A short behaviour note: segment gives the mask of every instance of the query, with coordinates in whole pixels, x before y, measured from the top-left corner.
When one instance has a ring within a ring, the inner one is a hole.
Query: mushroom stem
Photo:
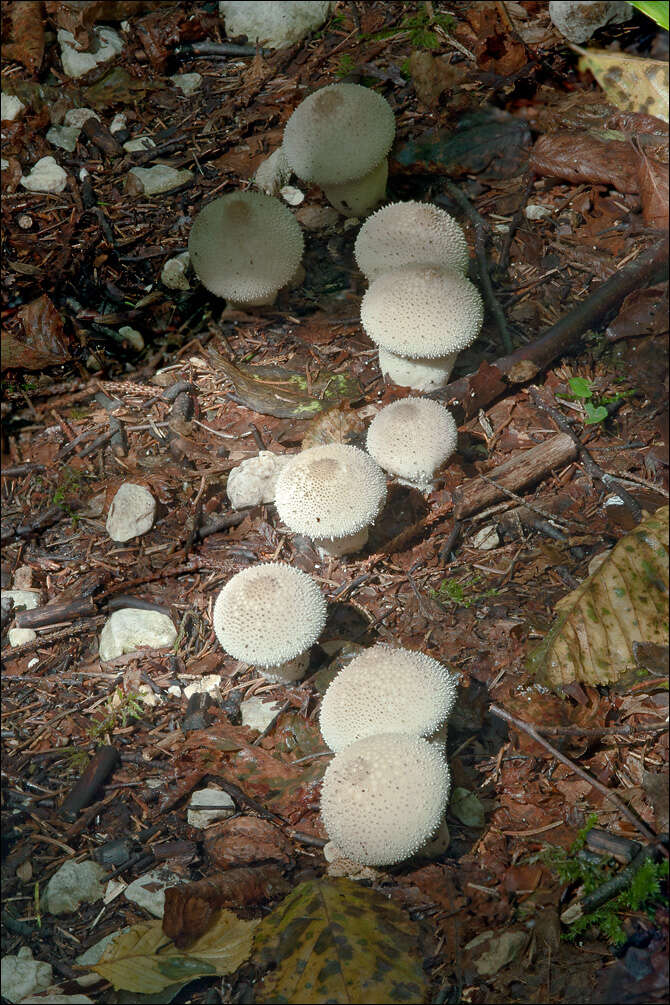
[[[259,673],[269,681],[273,683],[290,684],[295,682],[303,677],[309,665],[309,653],[304,653],[297,657],[284,663],[265,668],[257,667]]]
[[[370,172],[361,178],[344,183],[323,186],[323,191],[331,205],[342,214],[348,217],[357,217],[364,216],[377,206],[385,197],[388,174],[388,161],[386,157]]]
[[[340,557],[344,555],[356,552],[362,549],[368,541],[369,531],[369,527],[365,527],[361,530],[354,534],[336,538],[315,538],[313,542],[321,558],[330,557]]]
[[[458,354],[458,352],[432,358],[408,358],[400,356],[379,347],[379,364],[383,375],[393,382],[402,386],[407,386],[420,391],[432,391],[447,385]]]
[[[263,306],[268,306],[275,303],[279,290],[276,290],[264,296],[248,300],[238,300],[226,299],[226,309],[243,311],[250,307]]]

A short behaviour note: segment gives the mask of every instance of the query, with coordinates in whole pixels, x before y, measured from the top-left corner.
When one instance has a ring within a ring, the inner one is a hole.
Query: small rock
[[[79,127],[62,125],[64,126],[53,126],[47,131],[46,136],[47,141],[59,148],[70,152],[74,152],[81,130]]]
[[[266,194],[276,196],[280,189],[288,183],[292,173],[282,147],[279,147],[259,165],[254,176],[254,184]]]
[[[221,701],[220,683],[222,679],[220,675],[213,674],[211,675],[205,675],[184,688],[183,692],[185,699],[189,699],[195,694],[208,694],[212,696],[217,703]]]
[[[538,220],[552,216],[552,211],[548,208],[538,204],[528,204],[525,208],[524,212],[527,219],[532,221],[534,220]]]
[[[43,900],[45,910],[54,915],[73,913],[82,903],[92,903],[102,898],[104,891],[102,881],[107,871],[99,864],[91,860],[80,862],[66,861],[50,879],[47,885]]]
[[[156,510],[156,501],[149,490],[144,486],[127,482],[121,485],[113,499],[109,509],[106,525],[106,529],[111,539],[117,542],[125,542],[148,532],[153,526]]]
[[[284,48],[302,40],[308,34],[322,26],[329,15],[331,7],[331,2],[296,2],[285,0],[280,4],[269,2],[228,2],[221,0],[219,4],[219,16],[225,19],[226,34],[230,38],[245,34],[250,41],[273,48]]]
[[[179,88],[185,96],[189,96],[200,88],[202,81],[202,77],[198,72],[173,75],[170,79],[177,88]]]
[[[137,688],[137,694],[138,698],[141,702],[149,707],[154,707],[162,702],[160,698],[148,684],[140,683]]]
[[[139,352],[143,350],[145,345],[142,334],[137,330],[129,326],[123,326],[119,328],[119,334],[130,344],[132,348]]]
[[[64,119],[64,124],[67,126],[82,128],[85,122],[90,118],[94,118],[100,122],[100,117],[93,109],[83,107],[69,109],[66,113]]]
[[[133,652],[143,647],[160,648],[172,646],[176,640],[177,632],[170,618],[161,612],[143,610],[131,608],[123,608],[113,613],[103,627],[100,638],[99,649],[99,656],[102,661],[110,660],[126,653]]]
[[[20,184],[30,191],[48,193],[58,193],[63,191],[67,184],[67,174],[51,156],[46,156],[39,160],[28,175],[21,177]]]
[[[12,583],[14,589],[21,590],[31,590],[33,587],[33,571],[31,567],[26,565],[22,565],[17,568],[13,575]]]
[[[11,600],[13,603],[14,611],[25,610],[32,610],[40,606],[41,600],[41,591],[37,590],[19,589],[0,590],[0,595],[3,600]]]
[[[127,900],[144,908],[155,917],[162,918],[164,913],[165,889],[172,886],[181,885],[182,881],[181,877],[166,868],[158,868],[136,880],[127,887],[124,894]]]
[[[619,24],[627,21],[633,16],[633,9],[628,2],[588,2],[588,0],[552,0],[549,4],[549,15],[555,27],[569,40],[575,43],[581,43],[589,39],[599,29],[609,23]]]
[[[0,96],[0,117],[2,121],[15,121],[22,113],[25,109],[25,104],[16,96],[2,92]]]
[[[240,705],[241,719],[241,724],[262,733],[272,721],[281,707],[281,702],[264,702],[260,697],[253,697],[243,701]]]
[[[282,455],[267,451],[261,451],[257,456],[246,459],[239,465],[231,470],[228,476],[226,491],[234,509],[240,509],[274,501],[276,482],[281,471],[290,458],[290,455]]]
[[[20,1003],[29,996],[42,991],[51,985],[52,977],[52,968],[49,964],[33,959],[31,948],[22,945],[16,956],[6,956],[1,959],[1,991],[3,998],[12,1003]]]
[[[64,73],[71,78],[79,78],[100,64],[109,61],[122,51],[124,42],[114,29],[103,27],[93,27],[92,32],[95,37],[94,46],[97,44],[95,52],[84,52],[79,50],[73,34],[63,29],[58,29],[57,36],[61,49],[61,59]]]
[[[299,205],[304,201],[305,197],[304,193],[297,188],[289,185],[286,185],[280,189],[280,194],[283,200],[289,205],[294,207]]]
[[[8,169],[9,167],[9,161],[4,158],[0,158],[0,170],[4,171]]]
[[[495,549],[500,545],[500,539],[496,528],[493,524],[479,530],[475,535],[472,542],[472,546],[477,549],[486,551]]]
[[[180,698],[182,694],[181,688],[177,685],[171,685],[167,690],[168,694],[175,697]]]
[[[128,152],[141,152],[155,147],[156,145],[155,141],[149,135],[144,135],[130,140],[123,144],[123,148]]]
[[[149,195],[161,194],[172,190],[193,178],[192,172],[188,170],[178,170],[167,165],[156,165],[150,168],[132,168],[129,173],[139,184],[144,194]]]
[[[8,638],[10,646],[15,647],[20,646],[33,641],[37,638],[37,634],[33,629],[17,628],[13,628],[8,630]]]
[[[235,811],[235,804],[229,794],[213,787],[209,787],[193,793],[187,813],[188,824],[199,829],[203,829],[213,822],[230,817]],[[217,807],[213,809],[197,809],[201,806]]]
[[[127,127],[127,119],[124,113],[116,113],[112,121],[110,127],[110,133],[114,134],[125,131]]]
[[[166,261],[161,272],[161,283],[170,289],[187,291],[191,288],[186,274],[190,264],[190,256],[188,250]]]

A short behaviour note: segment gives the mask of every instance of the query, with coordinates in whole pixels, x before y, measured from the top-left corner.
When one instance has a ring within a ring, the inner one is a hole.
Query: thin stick
[[[567,757],[537,732],[533,726],[517,718],[497,705],[491,704],[488,709],[491,713],[513,725],[524,732],[547,750],[558,760],[587,782],[609,800],[650,842],[659,843],[659,839],[651,828],[638,818],[636,814],[614,793]],[[667,850],[663,849],[666,856],[668,856]]]
[[[508,353],[513,352],[513,344],[507,325],[504,313],[495,295],[491,281],[489,271],[486,245],[490,230],[488,223],[472,205],[461,189],[451,182],[445,181],[445,187],[449,194],[460,206],[473,224],[475,235],[475,250],[477,258],[481,290],[487,307],[495,322],[503,348]]]

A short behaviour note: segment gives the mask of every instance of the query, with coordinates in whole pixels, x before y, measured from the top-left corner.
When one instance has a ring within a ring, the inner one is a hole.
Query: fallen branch
[[[636,260],[610,277],[537,340],[492,363],[483,362],[477,372],[459,379],[428,395],[459,411],[458,420],[470,418],[515,386],[532,380],[562,354],[575,348],[586,331],[600,329],[613,315],[627,296],[634,291],[665,281],[668,277],[668,251],[665,240],[644,251]]]
[[[620,813],[624,816],[651,842],[658,844],[659,840],[654,831],[645,824],[615,793],[589,774],[545,739],[532,725],[517,718],[502,708],[493,704],[489,706],[490,712],[524,732],[553,755],[558,760],[593,787],[612,803]],[[660,846],[667,856],[667,850]]]

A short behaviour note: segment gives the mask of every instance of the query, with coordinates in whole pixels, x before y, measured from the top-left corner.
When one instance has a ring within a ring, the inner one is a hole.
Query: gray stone
[[[0,117],[2,121],[15,121],[22,113],[26,107],[17,96],[2,92],[0,96]]]
[[[37,638],[37,634],[33,629],[19,628],[13,628],[8,630],[8,639],[11,647],[15,647],[20,646],[33,641]]]
[[[203,829],[212,823],[232,816],[235,811],[235,804],[228,793],[212,787],[193,792],[187,814],[188,824],[199,829]],[[199,809],[200,806],[217,807],[213,809]]]
[[[130,926],[126,926],[118,931],[112,932],[90,947],[76,958],[76,963],[81,966],[88,967],[93,967],[100,959],[107,946],[111,944],[116,938],[130,930]]]
[[[200,88],[202,81],[202,77],[198,72],[173,75],[170,79],[176,87],[180,89],[185,96],[189,96]]]
[[[570,42],[581,43],[589,39],[599,29],[609,23],[619,24],[627,21],[633,16],[633,9],[628,2],[587,2],[587,0],[552,0],[549,4],[549,15],[554,25]]]
[[[162,918],[164,913],[165,889],[169,887],[182,885],[182,878],[166,868],[162,867],[155,869],[131,883],[124,892],[126,899],[144,908],[155,917]]]
[[[191,180],[193,176],[192,172],[188,170],[178,170],[167,165],[156,165],[150,168],[132,168],[129,173],[138,181],[145,195],[155,195],[170,191]]]
[[[141,152],[155,147],[156,145],[154,140],[149,135],[144,135],[130,140],[123,144],[123,148],[128,152]]]
[[[524,212],[527,219],[532,221],[537,220],[552,216],[552,211],[548,208],[539,204],[528,204],[525,208]]]
[[[500,545],[500,539],[496,528],[493,524],[479,530],[475,535],[472,541],[472,546],[477,549],[486,551],[495,549]]]
[[[99,656],[102,661],[110,660],[126,653],[133,652],[142,647],[159,648],[172,646],[176,640],[177,632],[171,620],[167,615],[160,612],[128,608],[123,608],[113,613],[103,627],[100,638],[99,649]]]
[[[53,126],[47,131],[46,136],[47,141],[59,148],[70,152],[74,151],[81,131],[80,127],[63,125],[61,126]]]
[[[273,48],[284,48],[302,40],[308,34],[322,26],[329,15],[331,7],[331,2],[289,2],[285,0],[281,3],[271,2],[230,2],[223,0],[219,4],[219,14],[225,21],[226,34],[229,38],[245,34],[251,43],[257,43]]]
[[[52,978],[52,968],[49,964],[33,959],[31,948],[22,945],[16,956],[6,956],[2,958],[0,971],[1,975],[1,991],[3,998],[12,1003],[18,1003],[23,1001],[31,995],[41,992],[50,986]]]
[[[143,350],[145,343],[142,335],[138,330],[128,326],[123,326],[118,329],[120,335],[138,352]]]
[[[257,456],[246,459],[229,472],[226,489],[227,494],[234,509],[240,509],[274,501],[276,482],[281,471],[290,458],[290,455],[282,455],[267,451],[261,451]]]
[[[113,499],[109,509],[106,525],[107,534],[116,542],[125,542],[148,532],[154,524],[156,508],[156,501],[149,490],[144,486],[133,483],[127,482],[121,485]]]
[[[61,193],[67,185],[67,174],[51,155],[40,159],[34,166],[28,175],[21,177],[20,184],[29,191],[47,193]]]
[[[80,862],[66,861],[49,880],[43,899],[45,910],[54,915],[73,913],[81,903],[92,903],[102,898],[104,891],[102,881],[107,873],[99,864],[91,860]]]
[[[264,702],[260,697],[252,697],[240,703],[241,721],[242,725],[262,733],[267,728],[274,718],[281,707],[281,702]]]
[[[58,30],[57,36],[61,49],[61,59],[64,73],[71,78],[79,78],[97,66],[114,58],[123,48],[123,41],[116,31],[107,27],[96,27],[92,29],[97,47],[95,52],[84,52],[79,50],[73,34],[63,29]]]
[[[14,612],[20,609],[31,610],[36,609],[41,604],[41,592],[38,590],[18,589],[0,590],[0,595],[3,600],[13,600]]]
[[[84,123],[90,118],[94,118],[100,122],[100,116],[92,109],[86,107],[70,108],[66,113],[64,119],[64,125],[67,126],[82,128]]]

